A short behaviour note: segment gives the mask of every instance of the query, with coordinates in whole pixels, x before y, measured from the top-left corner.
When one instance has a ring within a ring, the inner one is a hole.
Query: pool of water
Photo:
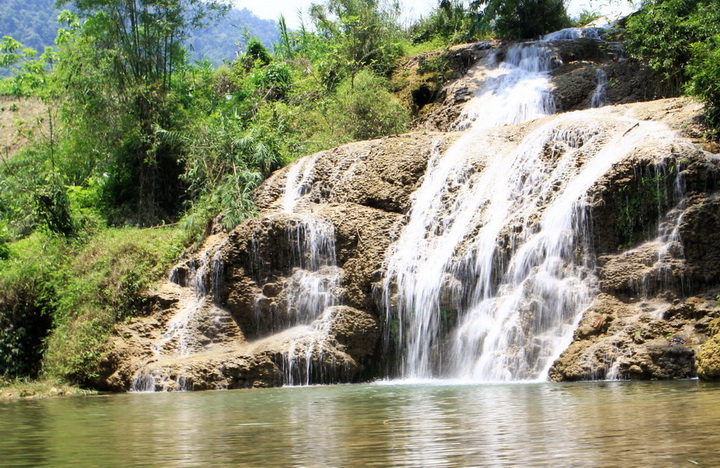
[[[720,385],[681,380],[677,382],[605,382],[570,384],[460,385],[441,383],[355,385],[165,394],[126,394],[19,401],[0,401],[0,466],[449,466],[716,466],[720,461]]]

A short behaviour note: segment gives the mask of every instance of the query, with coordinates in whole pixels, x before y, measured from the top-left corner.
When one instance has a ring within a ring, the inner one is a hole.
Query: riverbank
[[[33,399],[68,396],[84,396],[98,393],[97,391],[84,389],[52,379],[41,379],[37,380],[25,379],[17,379],[5,380],[0,378],[0,400],[17,399]]]

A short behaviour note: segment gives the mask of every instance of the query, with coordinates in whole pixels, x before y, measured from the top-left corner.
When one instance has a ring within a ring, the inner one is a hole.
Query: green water
[[[414,466],[699,466],[720,465],[720,385],[684,382],[484,385],[365,385],[164,394],[131,394],[24,401],[0,401],[0,466]]]

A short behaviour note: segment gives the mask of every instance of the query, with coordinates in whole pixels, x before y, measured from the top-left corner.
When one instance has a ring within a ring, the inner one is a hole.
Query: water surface
[[[0,402],[0,466],[491,466],[713,466],[720,460],[720,385],[683,381],[679,382],[611,382],[568,384],[461,385],[445,384],[382,384],[163,394],[126,394],[56,399]]]

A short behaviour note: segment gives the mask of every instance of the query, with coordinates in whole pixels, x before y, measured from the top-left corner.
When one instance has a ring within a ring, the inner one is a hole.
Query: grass
[[[47,123],[45,117],[48,108],[36,98],[20,98],[12,96],[0,96],[0,143],[0,154],[4,158],[10,158],[20,149],[33,139],[37,133],[46,131]]]
[[[83,396],[97,393],[96,391],[83,389],[57,380],[47,378],[35,380],[25,378],[9,379],[4,379],[0,378],[0,399],[42,398],[66,396]]]
[[[10,257],[0,262],[0,307],[0,325],[4,314],[17,322],[18,317],[31,324],[43,317],[51,317],[48,330],[37,329],[18,340],[18,329],[4,334],[0,326],[0,346],[9,357],[3,370],[0,359],[0,375],[25,375],[39,372],[47,378],[87,385],[96,377],[99,364],[104,355],[115,324],[144,312],[144,292],[164,276],[184,248],[186,240],[183,230],[175,226],[148,229],[132,228],[102,228],[82,239],[70,239],[38,233],[9,245]],[[37,351],[42,348],[42,361],[38,362]]]

